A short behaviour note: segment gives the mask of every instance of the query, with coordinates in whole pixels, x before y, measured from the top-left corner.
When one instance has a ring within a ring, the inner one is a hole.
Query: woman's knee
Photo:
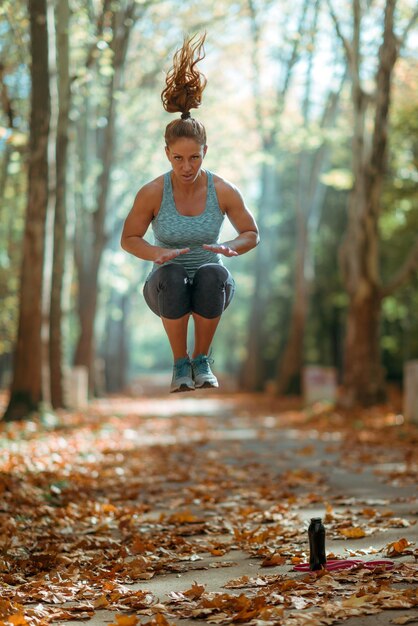
[[[223,289],[227,280],[230,275],[228,271],[224,266],[217,264],[207,264],[200,267],[196,272],[193,281],[194,286],[198,288],[202,286],[207,288],[216,287]]]
[[[172,319],[178,319],[191,311],[190,281],[186,270],[180,265],[171,263],[160,267],[151,275],[144,288],[144,296],[147,303],[150,308],[156,315]]]
[[[161,266],[155,273],[155,278],[158,283],[159,290],[165,290],[168,288],[173,288],[177,290],[183,288],[187,288],[189,282],[189,277],[185,269],[181,265],[173,263]]]
[[[233,278],[227,269],[223,266],[215,264],[208,264],[199,268],[196,273],[193,280],[192,301],[192,311],[204,317],[210,319],[220,316],[231,301],[233,293],[231,289],[234,285]]]

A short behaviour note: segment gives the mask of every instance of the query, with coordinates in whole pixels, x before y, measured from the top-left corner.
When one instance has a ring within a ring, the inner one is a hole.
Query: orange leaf
[[[205,591],[205,587],[204,585],[200,585],[196,582],[194,582],[191,588],[183,592],[184,595],[191,599],[196,599],[200,597],[204,592]]]
[[[360,597],[355,594],[354,594],[349,597],[350,598],[344,599],[342,600],[342,604],[344,607],[348,607],[352,608],[359,607],[365,604],[370,600],[370,596],[368,595],[360,596]]]
[[[286,561],[286,557],[284,557],[278,554],[273,554],[273,555],[266,557],[263,561],[261,565],[263,567],[272,567],[280,565],[283,565]]]
[[[338,531],[344,536],[348,538],[361,538],[366,536],[366,534],[364,530],[359,527],[353,527],[349,528],[341,529]]]
[[[12,626],[27,626],[28,624],[27,620],[26,619],[22,613],[20,613],[7,617],[8,624],[9,623],[14,625]]]
[[[401,538],[401,539],[388,545],[386,548],[387,552],[387,554],[393,556],[395,555],[400,554],[405,551],[405,549],[409,547],[412,544],[405,538]]]
[[[95,600],[93,605],[95,609],[102,608],[108,606],[109,602],[104,594],[103,594]]]
[[[201,522],[202,520],[195,515],[193,514],[189,511],[185,511],[183,512],[179,512],[175,513],[169,517],[169,521],[173,523],[192,523]]]
[[[116,621],[118,623],[113,623],[108,626],[136,626],[138,623],[138,618],[134,615],[124,616],[126,615],[115,615]]]
[[[108,503],[104,503],[102,506],[102,508],[103,512],[107,513],[116,512],[117,510],[117,508],[113,505]]]

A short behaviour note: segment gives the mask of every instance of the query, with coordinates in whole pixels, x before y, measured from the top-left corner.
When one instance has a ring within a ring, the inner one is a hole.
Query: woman
[[[256,246],[259,240],[257,226],[240,193],[232,184],[202,168],[207,149],[205,128],[202,123],[191,117],[190,110],[199,107],[207,79],[196,68],[196,64],[204,58],[204,36],[196,41],[192,38],[184,41],[182,48],[175,53],[172,68],[167,75],[166,86],[161,96],[164,108],[169,112],[181,112],[181,117],[168,124],[165,133],[165,150],[172,170],[143,186],[139,191],[124,225],[121,242],[123,249],[141,259],[154,261],[154,266],[144,285],[144,298],[154,314],[160,316],[173,353],[174,363],[170,392],[187,391],[204,387],[218,387],[218,382],[210,367],[209,349],[222,314],[233,297],[235,285],[233,278],[222,262],[222,257],[233,257],[247,252]],[[220,230],[226,214],[237,232],[237,238],[219,244]],[[190,317],[193,316],[195,335],[194,349],[190,359],[187,349],[187,330]],[[143,238],[151,224],[154,235],[154,244],[147,243]]]

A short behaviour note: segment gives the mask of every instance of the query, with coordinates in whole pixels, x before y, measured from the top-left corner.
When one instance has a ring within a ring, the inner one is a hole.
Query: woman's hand
[[[238,252],[237,252],[228,246],[223,244],[204,244],[202,247],[205,249],[217,254],[221,254],[227,257],[229,257],[238,256]]]
[[[161,265],[177,257],[182,254],[185,254],[190,251],[190,248],[174,249],[167,249],[161,248],[158,254],[158,256],[154,259],[154,263]]]

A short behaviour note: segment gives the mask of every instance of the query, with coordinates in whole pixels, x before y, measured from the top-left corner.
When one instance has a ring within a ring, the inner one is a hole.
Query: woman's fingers
[[[180,255],[185,254],[190,251],[190,248],[183,248],[181,249],[168,249],[161,253],[160,256],[155,259],[155,263],[160,265],[165,263],[175,258]]]
[[[224,245],[204,244],[203,243],[203,248],[215,253],[220,254],[222,254],[228,257],[237,256],[239,255],[236,251],[229,247]]]

